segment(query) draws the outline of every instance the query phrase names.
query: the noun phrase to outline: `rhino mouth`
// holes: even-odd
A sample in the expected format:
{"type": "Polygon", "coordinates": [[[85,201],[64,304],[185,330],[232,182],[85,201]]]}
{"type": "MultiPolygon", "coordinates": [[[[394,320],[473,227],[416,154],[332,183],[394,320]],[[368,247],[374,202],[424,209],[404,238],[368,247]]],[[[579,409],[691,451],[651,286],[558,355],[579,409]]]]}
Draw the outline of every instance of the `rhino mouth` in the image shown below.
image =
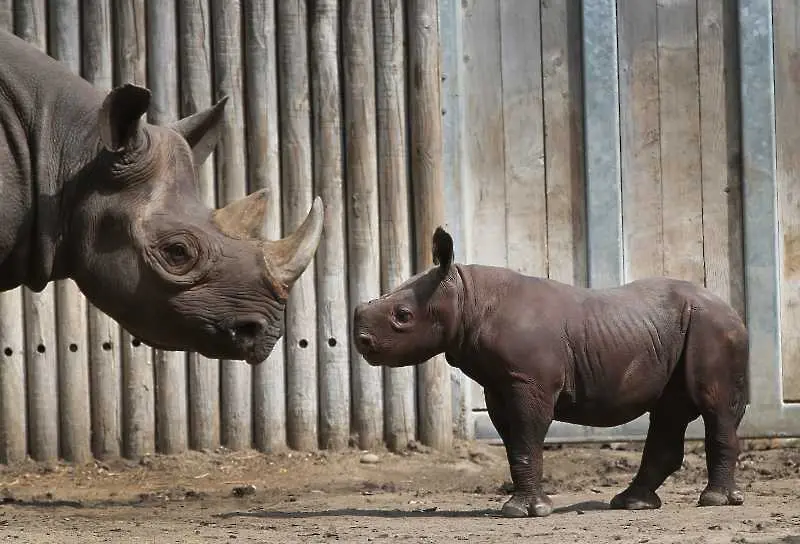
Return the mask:
{"type": "Polygon", "coordinates": [[[152,348],[163,351],[192,351],[211,359],[242,360],[251,365],[258,365],[268,358],[277,342],[277,338],[273,338],[272,335],[261,335],[254,332],[252,324],[239,326],[215,327],[211,330],[205,331],[206,340],[199,345],[196,341],[188,341],[175,344],[132,332],[135,338],[152,348]]]}

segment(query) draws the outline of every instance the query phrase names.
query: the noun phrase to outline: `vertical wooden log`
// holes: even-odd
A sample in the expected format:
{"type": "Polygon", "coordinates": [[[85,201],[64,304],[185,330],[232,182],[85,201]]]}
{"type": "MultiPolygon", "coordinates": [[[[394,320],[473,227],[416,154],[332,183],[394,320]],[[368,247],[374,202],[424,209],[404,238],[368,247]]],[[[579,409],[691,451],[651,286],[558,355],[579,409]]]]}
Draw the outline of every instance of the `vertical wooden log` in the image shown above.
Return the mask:
{"type": "MultiPolygon", "coordinates": [[[[124,330],[122,335],[123,377],[123,455],[130,458],[137,458],[154,452],[155,446],[154,377],[153,372],[153,350],[124,330]]],[[[114,0],[115,50],[115,86],[125,83],[146,84],[145,0],[114,0]]]]}
{"type": "Polygon", "coordinates": [[[312,78],[314,179],[325,206],[325,217],[322,239],[316,255],[317,291],[321,302],[317,313],[318,335],[320,424],[319,441],[322,448],[341,449],[347,447],[350,433],[349,339],[345,252],[345,222],[341,125],[341,90],[339,80],[339,8],[337,0],[319,0],[315,5],[311,27],[311,62],[312,78]]]}
{"type": "MultiPolygon", "coordinates": [[[[343,5],[343,36],[344,110],[348,215],[348,273],[350,312],[359,304],[380,295],[380,239],[378,215],[377,160],[374,65],[371,0],[344,0],[343,5]]],[[[353,406],[353,427],[361,448],[371,448],[383,439],[382,368],[369,366],[352,344],[350,345],[353,406]]]]}
{"type": "MultiPolygon", "coordinates": [[[[411,151],[411,173],[416,231],[416,270],[421,271],[431,266],[432,244],[432,235],[436,227],[444,222],[443,182],[442,177],[442,122],[439,86],[439,49],[437,0],[411,0],[409,10],[410,78],[413,83],[410,87],[411,151]]],[[[422,442],[438,450],[449,450],[453,440],[450,375],[449,368],[443,356],[438,356],[419,366],[419,416],[420,424],[419,435],[422,442]]]]}
{"type": "MultiPolygon", "coordinates": [[[[208,2],[201,0],[180,0],[178,6],[180,73],[181,116],[187,116],[210,106],[212,97],[211,31],[208,2]]],[[[189,446],[199,450],[216,448],[220,444],[219,412],[219,361],[191,352],[188,360],[189,446]]],[[[216,207],[214,169],[214,153],[202,165],[197,166],[200,197],[208,207],[216,207]]]]}
{"type": "MultiPolygon", "coordinates": [[[[120,416],[120,330],[116,322],[90,303],[88,307],[89,355],[91,417],[92,429],[91,435],[93,456],[99,458],[119,456],[121,449],[120,416]]],[[[105,92],[113,88],[112,39],[110,4],[108,0],[99,0],[91,2],[82,2],[81,10],[83,77],[105,92]]]]}
{"type": "MultiPolygon", "coordinates": [[[[177,8],[174,0],[147,1],[147,59],[148,85],[152,93],[152,99],[148,113],[148,121],[154,124],[165,125],[177,119],[179,114],[179,93],[177,45],[177,8]]],[[[156,414],[156,451],[169,454],[183,452],[187,446],[186,352],[154,350],[156,414]]]]}
{"type": "Polygon", "coordinates": [[[0,367],[0,464],[10,464],[24,460],[27,452],[27,428],[25,382],[25,340],[23,328],[23,306],[21,288],[0,293],[0,367]]]}
{"type": "MultiPolygon", "coordinates": [[[[85,462],[91,458],[91,415],[89,395],[89,379],[87,301],[72,279],[55,282],[56,300],[60,428],[61,455],[68,461],[85,462]]],[[[77,0],[58,0],[49,2],[49,18],[48,23],[50,55],[64,64],[76,75],[81,75],[79,7],[77,0]]]]}
{"type": "MultiPolygon", "coordinates": [[[[24,306],[27,391],[29,455],[37,461],[54,461],[58,456],[58,390],[57,347],[55,313],[55,286],[52,282],[37,294],[26,288],[22,289],[24,306]]],[[[14,8],[14,19],[15,33],[43,51],[47,51],[46,18],[46,4],[41,0],[25,2],[16,2],[14,8]]]]}
{"type": "MultiPolygon", "coordinates": [[[[215,89],[217,98],[230,95],[216,157],[219,203],[223,206],[246,195],[246,175],[244,129],[242,64],[241,43],[241,9],[239,1],[212,1],[212,30],[214,42],[214,63],[215,89]]],[[[235,450],[251,447],[251,367],[244,362],[223,360],[221,365],[221,441],[223,445],[235,450]]]]}
{"type": "MultiPolygon", "coordinates": [[[[25,344],[23,314],[22,289],[18,288],[0,293],[0,464],[10,464],[24,460],[27,452],[27,429],[25,384],[25,344]]],[[[13,8],[11,0],[1,0],[0,5],[0,29],[13,32],[13,8]]]]}
{"type": "Polygon", "coordinates": [[[581,23],[580,2],[543,2],[541,13],[543,86],[545,133],[545,164],[547,183],[547,248],[549,277],[558,281],[583,286],[587,286],[586,237],[586,213],[584,172],[581,49],[581,23]]]}
{"type": "MultiPolygon", "coordinates": [[[[376,61],[377,156],[378,160],[381,292],[388,292],[410,277],[412,271],[411,262],[409,211],[409,196],[406,129],[405,34],[404,2],[400,0],[377,0],[374,6],[376,61]]],[[[388,447],[393,450],[403,449],[416,435],[416,417],[413,367],[384,368],[385,438],[388,447]]]]}
{"type": "MultiPolygon", "coordinates": [[[[243,5],[245,28],[245,69],[247,103],[245,109],[248,152],[248,177],[252,191],[264,188],[268,190],[268,206],[265,229],[266,235],[275,240],[282,235],[281,220],[280,157],[279,153],[275,3],[256,0],[246,0],[243,5]]],[[[272,452],[284,449],[286,445],[286,425],[285,340],[283,336],[276,344],[268,359],[253,369],[253,440],[255,447],[261,451],[272,452]]]]}
{"type": "MultiPolygon", "coordinates": [[[[280,130],[283,226],[286,233],[293,230],[300,224],[312,204],[311,138],[308,69],[306,1],[300,0],[285,0],[277,4],[280,130]]],[[[301,450],[311,450],[318,446],[318,396],[316,335],[313,331],[316,317],[316,303],[314,293],[314,262],[310,265],[294,285],[286,310],[287,392],[287,441],[290,448],[301,450]]]]}

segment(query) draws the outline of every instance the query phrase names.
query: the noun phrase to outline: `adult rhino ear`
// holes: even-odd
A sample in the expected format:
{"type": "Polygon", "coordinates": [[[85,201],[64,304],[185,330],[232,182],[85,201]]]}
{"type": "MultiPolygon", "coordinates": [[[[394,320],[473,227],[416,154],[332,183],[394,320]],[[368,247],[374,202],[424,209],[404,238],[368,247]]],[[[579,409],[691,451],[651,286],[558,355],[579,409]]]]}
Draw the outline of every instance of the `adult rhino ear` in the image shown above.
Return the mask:
{"type": "Polygon", "coordinates": [[[436,228],[433,235],[432,246],[434,264],[439,266],[440,271],[443,275],[447,273],[453,261],[453,241],[451,236],[440,226],[436,228]]]}
{"type": "Polygon", "coordinates": [[[215,148],[219,139],[225,105],[230,97],[225,96],[213,106],[209,108],[186,117],[170,125],[175,130],[183,136],[192,148],[195,166],[201,165],[215,148]]]}
{"type": "Polygon", "coordinates": [[[146,88],[131,84],[125,84],[111,90],[106,97],[100,109],[98,118],[100,137],[103,144],[110,151],[117,152],[135,145],[136,138],[138,133],[142,116],[147,112],[151,98],[151,92],[146,88]]]}

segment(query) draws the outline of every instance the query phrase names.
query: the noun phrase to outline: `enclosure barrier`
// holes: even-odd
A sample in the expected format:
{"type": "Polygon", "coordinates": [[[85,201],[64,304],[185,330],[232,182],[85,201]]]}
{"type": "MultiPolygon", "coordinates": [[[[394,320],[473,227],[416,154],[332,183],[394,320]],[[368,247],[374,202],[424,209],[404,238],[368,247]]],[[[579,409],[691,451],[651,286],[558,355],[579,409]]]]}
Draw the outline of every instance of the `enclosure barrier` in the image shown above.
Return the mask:
{"type": "MultiPolygon", "coordinates": [[[[706,284],[745,316],[751,332],[750,403],[743,436],[800,434],[796,403],[800,398],[800,260],[800,200],[797,196],[800,100],[792,61],[800,52],[800,9],[790,0],[563,0],[240,0],[0,0],[0,28],[13,31],[104,91],[128,81],[152,90],[151,123],[168,123],[229,97],[219,148],[198,170],[200,197],[210,206],[220,206],[261,188],[268,190],[268,234],[276,239],[299,225],[317,194],[325,203],[324,233],[316,257],[290,293],[285,334],[267,360],[256,366],[149,348],[85,300],[71,281],[54,282],[38,294],[21,288],[0,295],[0,462],[69,460],[226,448],[286,449],[404,447],[413,439],[446,450],[454,437],[497,439],[478,386],[438,357],[419,367],[370,368],[351,345],[349,330],[353,305],[382,293],[431,264],[431,233],[444,223],[455,238],[456,260],[500,265],[578,285],[606,286],[661,272],[706,284]]],[[[554,422],[548,441],[642,439],[647,417],[613,429],[591,429],[554,422]]],[[[688,434],[701,438],[702,426],[695,422],[688,434]]]]}
{"type": "Polygon", "coordinates": [[[0,379],[0,461],[64,459],[80,463],[94,457],[123,455],[134,458],[153,452],[170,453],[221,446],[262,450],[373,447],[385,443],[400,449],[416,438],[438,447],[447,447],[453,434],[450,407],[450,373],[444,360],[434,360],[419,369],[381,369],[368,366],[350,345],[349,322],[354,304],[377,295],[431,263],[429,239],[435,225],[443,223],[437,3],[431,0],[286,1],[150,1],[1,0],[0,26],[26,39],[105,91],[126,81],[147,86],[153,92],[148,121],[163,124],[198,111],[229,95],[220,145],[199,171],[201,197],[207,204],[218,207],[263,187],[269,193],[268,234],[275,238],[298,227],[318,193],[325,202],[324,235],[316,258],[292,290],[286,313],[286,333],[266,362],[253,368],[240,361],[215,361],[193,353],[155,351],[127,333],[83,298],[72,281],[55,282],[39,294],[20,288],[0,295],[0,341],[3,351],[0,379]]]}

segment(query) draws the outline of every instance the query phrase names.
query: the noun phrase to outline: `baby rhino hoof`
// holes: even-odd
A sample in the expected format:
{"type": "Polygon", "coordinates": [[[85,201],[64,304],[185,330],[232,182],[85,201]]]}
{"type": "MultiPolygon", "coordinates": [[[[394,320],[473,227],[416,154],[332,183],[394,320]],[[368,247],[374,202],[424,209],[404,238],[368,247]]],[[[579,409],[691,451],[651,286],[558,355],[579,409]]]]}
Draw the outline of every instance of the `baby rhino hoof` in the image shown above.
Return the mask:
{"type": "Polygon", "coordinates": [[[661,507],[661,500],[655,492],[645,488],[632,486],[613,497],[610,503],[610,508],[615,509],[639,510],[648,509],[657,509],[661,507]]]}
{"type": "Polygon", "coordinates": [[[744,501],[743,493],[739,489],[725,490],[706,488],[701,494],[697,505],[702,507],[707,506],[741,505],[744,501]]]}
{"type": "Polygon", "coordinates": [[[504,517],[508,517],[515,518],[532,516],[537,517],[544,517],[549,515],[553,509],[551,500],[545,495],[537,497],[528,497],[515,495],[503,505],[501,512],[504,517]]]}

